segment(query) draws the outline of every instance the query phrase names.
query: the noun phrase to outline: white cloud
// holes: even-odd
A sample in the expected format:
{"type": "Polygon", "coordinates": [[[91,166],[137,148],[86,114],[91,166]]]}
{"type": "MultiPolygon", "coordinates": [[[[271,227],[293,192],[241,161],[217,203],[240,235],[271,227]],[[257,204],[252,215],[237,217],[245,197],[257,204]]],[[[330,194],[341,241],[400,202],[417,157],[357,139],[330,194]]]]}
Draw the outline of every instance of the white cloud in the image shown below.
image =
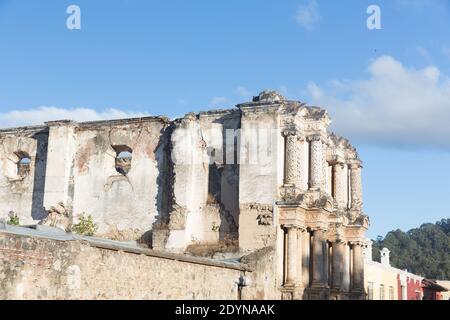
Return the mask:
{"type": "Polygon", "coordinates": [[[314,28],[316,24],[320,21],[321,17],[319,12],[318,5],[316,0],[309,0],[307,4],[298,6],[298,10],[297,13],[295,18],[296,18],[297,23],[306,29],[310,30],[314,28]]]}
{"type": "Polygon", "coordinates": [[[224,97],[213,97],[210,101],[210,103],[209,104],[214,107],[218,107],[219,106],[227,103],[228,101],[228,99],[224,97]]]}
{"type": "Polygon", "coordinates": [[[148,114],[137,112],[124,111],[112,108],[101,111],[100,112],[93,109],[85,108],[79,108],[69,109],[47,106],[41,106],[33,109],[19,110],[13,110],[6,112],[0,114],[0,128],[6,128],[11,127],[42,124],[47,121],[58,120],[92,121],[101,120],[127,118],[146,116],[148,114]]]}
{"type": "Polygon", "coordinates": [[[434,66],[429,66],[422,69],[408,68],[390,56],[381,56],[370,64],[368,68],[368,78],[350,81],[343,81],[335,80],[329,85],[321,87],[311,82],[306,90],[314,103],[327,109],[333,120],[332,128],[337,132],[357,141],[396,145],[408,145],[442,147],[450,148],[450,78],[434,66]]]}

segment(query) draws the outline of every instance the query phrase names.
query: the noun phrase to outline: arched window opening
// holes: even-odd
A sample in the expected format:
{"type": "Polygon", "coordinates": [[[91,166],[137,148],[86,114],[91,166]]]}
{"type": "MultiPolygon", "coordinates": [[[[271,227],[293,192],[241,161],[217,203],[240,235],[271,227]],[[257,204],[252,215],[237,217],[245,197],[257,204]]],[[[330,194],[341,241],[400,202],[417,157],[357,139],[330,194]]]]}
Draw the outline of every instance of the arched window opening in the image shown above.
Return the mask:
{"type": "Polygon", "coordinates": [[[132,154],[132,149],[127,146],[116,146],[112,148],[114,148],[116,152],[115,164],[115,168],[117,172],[123,175],[127,175],[129,172],[131,168],[132,154]]]}
{"type": "Polygon", "coordinates": [[[19,161],[17,163],[17,172],[18,176],[23,177],[27,176],[29,174],[30,170],[31,163],[31,159],[29,155],[23,152],[19,152],[15,154],[19,157],[19,161]]]}

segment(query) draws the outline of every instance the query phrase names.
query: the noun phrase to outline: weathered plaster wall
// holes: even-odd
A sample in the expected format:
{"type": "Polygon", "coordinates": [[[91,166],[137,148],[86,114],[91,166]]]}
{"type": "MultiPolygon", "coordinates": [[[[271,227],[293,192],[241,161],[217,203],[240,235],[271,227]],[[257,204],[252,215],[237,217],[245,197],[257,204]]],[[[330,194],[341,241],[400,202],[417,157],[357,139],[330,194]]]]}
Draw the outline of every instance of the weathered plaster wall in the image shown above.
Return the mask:
{"type": "Polygon", "coordinates": [[[7,218],[10,211],[14,211],[19,217],[22,224],[30,224],[41,219],[46,215],[43,204],[45,178],[46,172],[46,165],[48,133],[45,127],[36,127],[34,128],[23,128],[20,130],[4,130],[0,131],[0,218],[7,218]],[[18,173],[18,163],[20,159],[20,154],[25,154],[29,156],[31,161],[30,170],[27,175],[21,176],[18,173]]]}
{"type": "Polygon", "coordinates": [[[279,193],[279,186],[282,185],[283,178],[284,144],[283,138],[280,132],[280,117],[275,108],[265,109],[261,106],[261,111],[253,109],[249,111],[242,110],[241,126],[240,157],[240,173],[239,200],[241,204],[254,203],[272,204],[278,199],[279,193]]]}
{"type": "MultiPolygon", "coordinates": [[[[254,277],[253,272],[240,270],[238,266],[225,267],[223,263],[193,258],[188,262],[188,258],[181,256],[173,256],[167,257],[147,249],[144,254],[136,254],[122,251],[103,249],[83,241],[61,241],[27,236],[0,231],[0,299],[215,299],[232,300],[237,299],[237,284],[241,276],[248,276],[252,285],[243,297],[248,298],[271,298],[274,294],[271,273],[262,283],[254,277]]],[[[261,271],[267,270],[267,264],[260,260],[258,267],[261,271]]],[[[261,273],[258,277],[264,279],[265,275],[261,273]]],[[[270,262],[270,254],[265,256],[270,262]]]]}
{"type": "Polygon", "coordinates": [[[158,180],[159,173],[158,161],[163,161],[163,152],[164,142],[161,137],[166,124],[157,118],[129,123],[118,123],[88,124],[79,126],[76,131],[76,141],[73,172],[74,182],[73,211],[74,215],[82,213],[92,214],[94,219],[99,225],[99,233],[110,233],[115,229],[134,231],[138,234],[150,230],[158,211],[159,192],[162,186],[158,180]],[[132,158],[130,171],[125,175],[116,171],[115,161],[118,151],[131,149],[132,158]]]}
{"type": "Polygon", "coordinates": [[[239,112],[227,110],[223,112],[219,111],[187,115],[176,123],[175,128],[171,136],[174,179],[174,193],[172,211],[170,218],[171,229],[167,242],[167,249],[183,249],[191,243],[212,243],[228,237],[237,237],[239,214],[239,166],[234,146],[240,123],[240,116],[239,112]]]}

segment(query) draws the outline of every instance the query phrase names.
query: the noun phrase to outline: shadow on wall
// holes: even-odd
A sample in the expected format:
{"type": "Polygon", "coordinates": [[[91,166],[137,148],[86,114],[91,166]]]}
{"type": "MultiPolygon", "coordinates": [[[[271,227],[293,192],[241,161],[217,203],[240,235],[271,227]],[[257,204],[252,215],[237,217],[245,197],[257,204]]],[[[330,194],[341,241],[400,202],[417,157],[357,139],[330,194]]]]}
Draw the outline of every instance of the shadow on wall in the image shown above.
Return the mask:
{"type": "Polygon", "coordinates": [[[32,204],[31,215],[34,220],[40,220],[44,219],[48,215],[44,207],[45,179],[46,175],[47,156],[48,144],[48,132],[44,131],[40,131],[33,135],[33,137],[37,142],[34,176],[33,185],[32,204]]]}
{"type": "Polygon", "coordinates": [[[227,241],[231,239],[238,239],[239,231],[239,177],[240,173],[239,158],[239,138],[237,134],[240,124],[240,115],[238,120],[235,118],[223,117],[214,121],[222,124],[222,156],[220,160],[211,152],[207,152],[210,158],[208,188],[208,199],[211,193],[213,199],[220,205],[220,213],[219,241],[227,241]],[[229,137],[227,133],[235,131],[233,136],[229,137]],[[214,163],[218,160],[222,163],[214,163]]]}
{"type": "Polygon", "coordinates": [[[175,180],[174,175],[174,165],[172,161],[171,153],[173,147],[171,143],[171,135],[175,128],[175,124],[170,124],[169,126],[162,129],[159,142],[155,150],[155,158],[157,162],[158,173],[157,180],[157,194],[155,198],[157,206],[157,214],[151,230],[147,231],[142,237],[145,243],[152,247],[153,231],[156,228],[168,228],[169,216],[170,211],[173,209],[174,203],[174,184],[175,180]]]}

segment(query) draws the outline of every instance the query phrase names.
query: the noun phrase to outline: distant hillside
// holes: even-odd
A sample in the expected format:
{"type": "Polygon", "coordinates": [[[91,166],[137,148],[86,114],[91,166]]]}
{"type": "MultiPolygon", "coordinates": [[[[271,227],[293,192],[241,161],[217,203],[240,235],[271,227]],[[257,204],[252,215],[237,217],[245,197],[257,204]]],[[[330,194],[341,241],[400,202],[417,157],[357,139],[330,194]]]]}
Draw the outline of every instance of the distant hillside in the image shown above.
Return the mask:
{"type": "Polygon", "coordinates": [[[390,231],[384,238],[380,236],[373,242],[373,259],[379,262],[380,258],[379,250],[386,246],[391,252],[390,257],[391,265],[398,268],[403,269],[407,268],[411,272],[428,278],[441,280],[450,279],[450,219],[443,219],[435,224],[430,223],[424,224],[417,228],[404,232],[400,230],[390,231]]]}

